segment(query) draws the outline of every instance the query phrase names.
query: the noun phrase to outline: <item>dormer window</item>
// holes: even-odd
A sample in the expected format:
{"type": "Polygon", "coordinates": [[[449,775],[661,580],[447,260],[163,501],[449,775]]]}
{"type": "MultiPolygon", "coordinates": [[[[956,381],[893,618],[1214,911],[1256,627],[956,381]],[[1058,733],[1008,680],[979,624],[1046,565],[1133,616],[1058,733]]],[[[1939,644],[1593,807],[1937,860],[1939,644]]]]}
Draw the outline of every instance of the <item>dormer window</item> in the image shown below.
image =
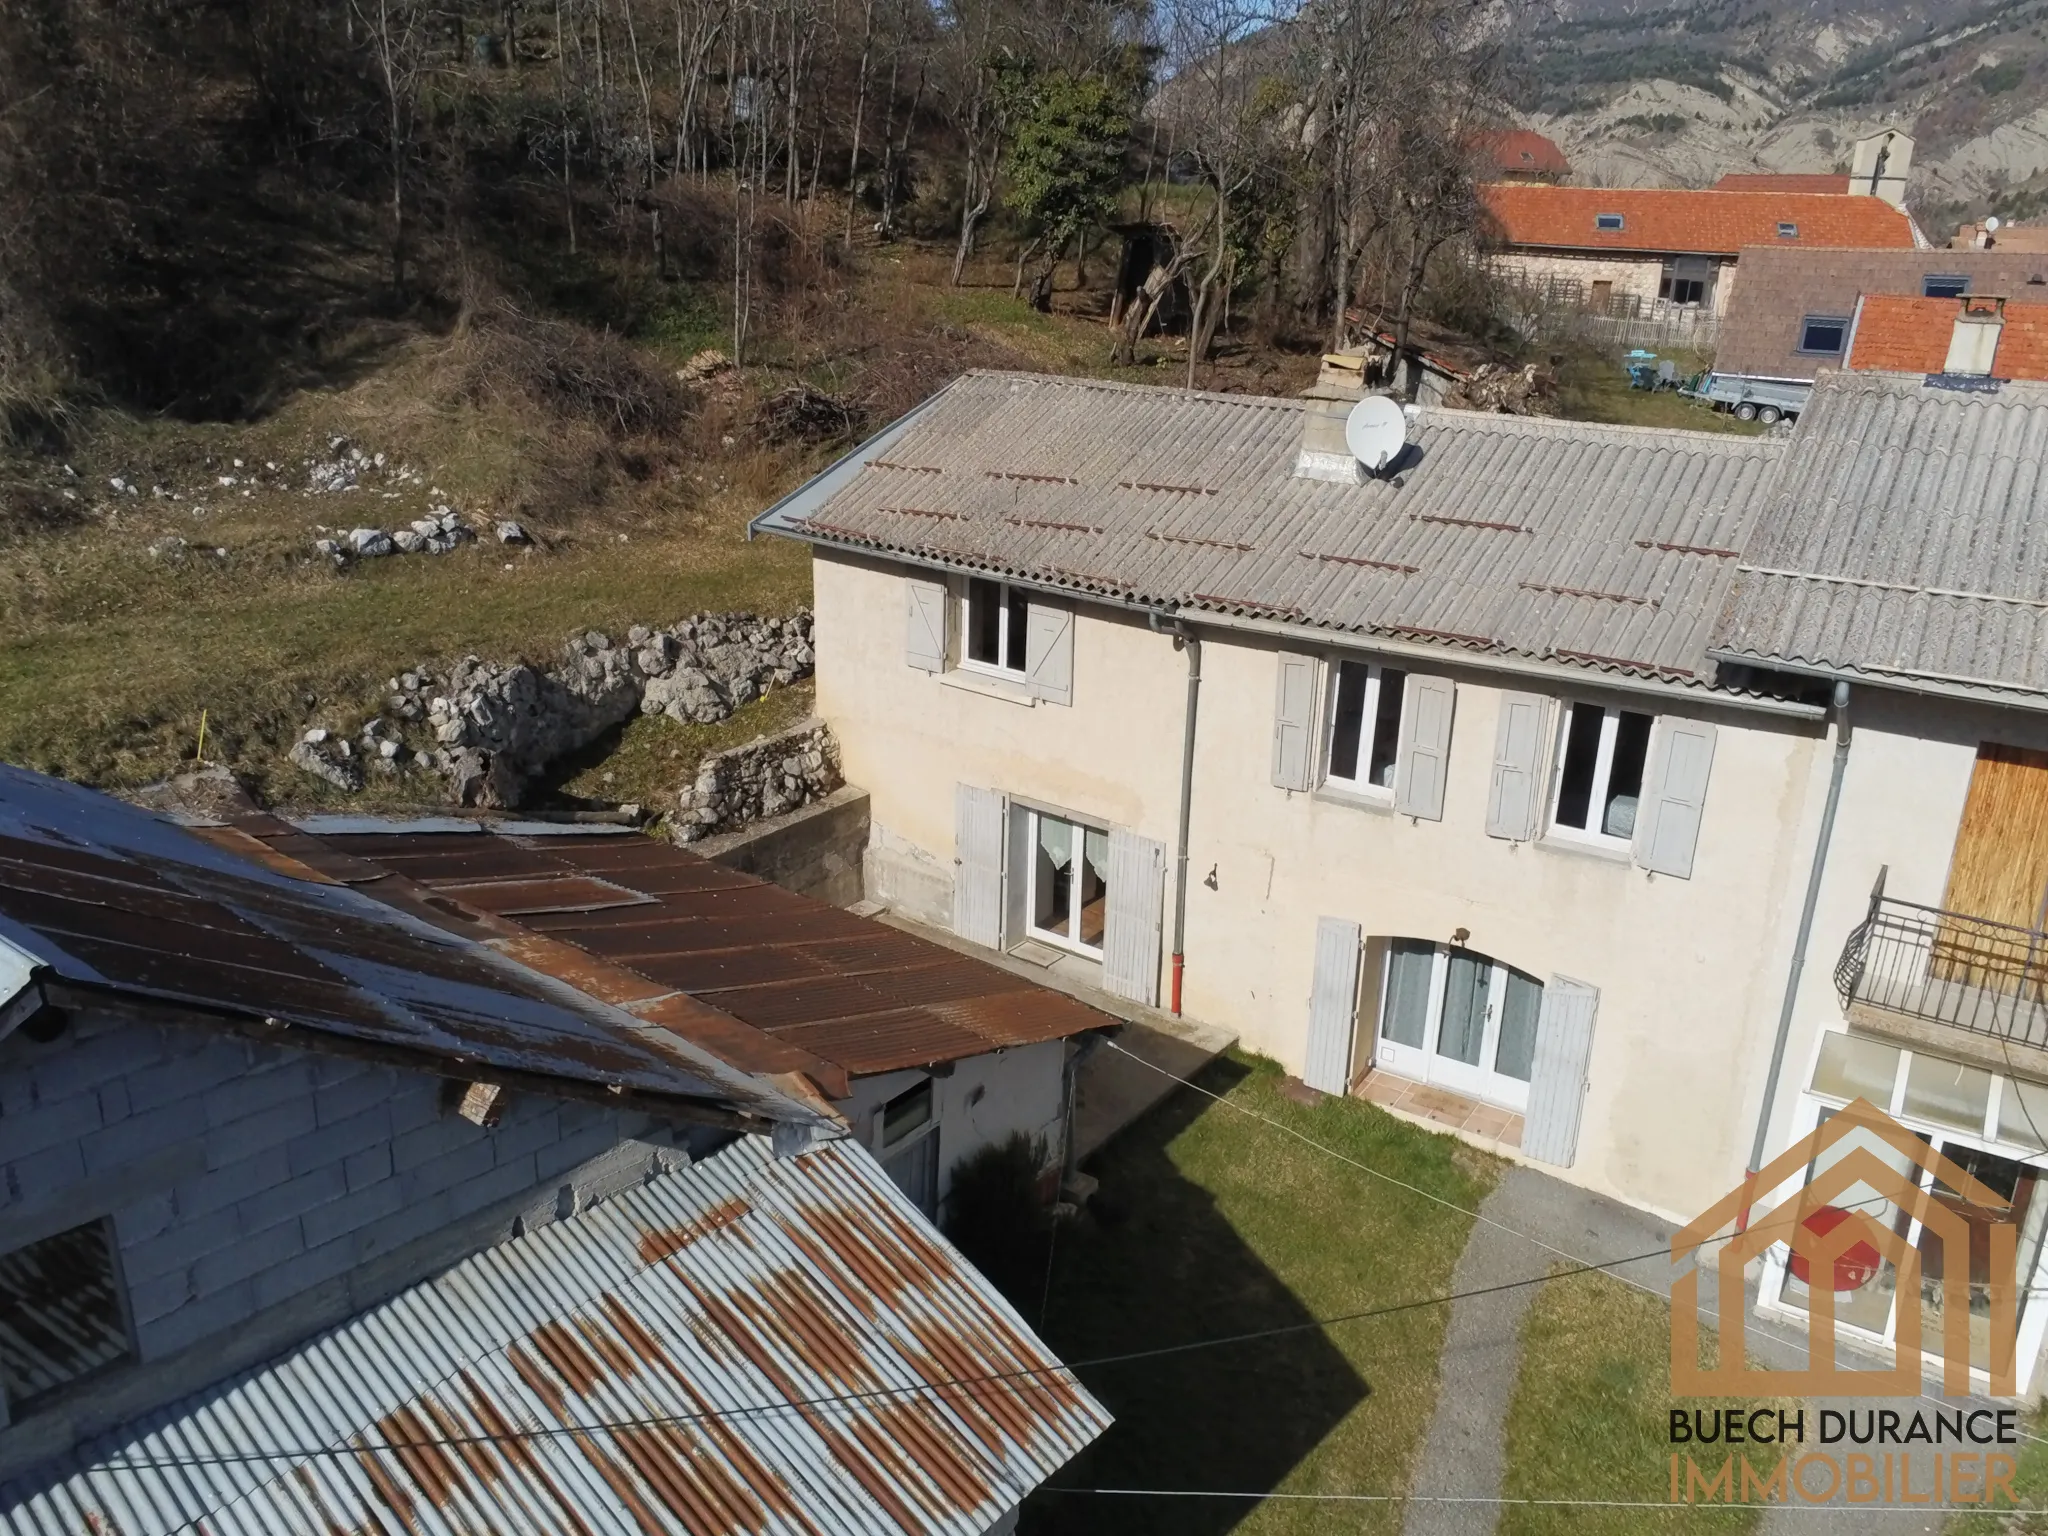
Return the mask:
{"type": "Polygon", "coordinates": [[[1793,222],[1778,222],[1777,227],[1777,236],[1782,239],[1796,239],[1798,235],[1798,225],[1793,222]]]}
{"type": "Polygon", "coordinates": [[[1619,213],[1604,213],[1596,215],[1596,228],[1601,231],[1616,232],[1622,231],[1625,226],[1624,216],[1619,213]]]}

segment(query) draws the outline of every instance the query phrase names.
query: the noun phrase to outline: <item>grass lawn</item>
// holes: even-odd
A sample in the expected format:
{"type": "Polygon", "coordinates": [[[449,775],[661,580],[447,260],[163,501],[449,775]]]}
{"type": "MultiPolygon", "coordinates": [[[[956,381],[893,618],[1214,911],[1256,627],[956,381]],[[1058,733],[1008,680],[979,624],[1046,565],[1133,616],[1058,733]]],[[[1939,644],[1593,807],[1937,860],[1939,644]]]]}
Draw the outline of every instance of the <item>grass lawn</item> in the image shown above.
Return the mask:
{"type": "Polygon", "coordinates": [[[1575,361],[1563,370],[1559,382],[1559,403],[1562,414],[1573,419],[1662,428],[1753,435],[1768,430],[1759,423],[1740,423],[1731,415],[1667,391],[1633,390],[1618,360],[1588,358],[1575,361]]]}
{"type": "MultiPolygon", "coordinates": [[[[1508,1420],[1504,1493],[1508,1498],[1664,1501],[1668,1497],[1669,1307],[1664,1301],[1602,1274],[1579,1273],[1545,1283],[1524,1318],[1522,1361],[1508,1420]]],[[[1645,1531],[1734,1535],[1758,1529],[1763,1513],[1757,1510],[1508,1506],[1499,1525],[1500,1536],[1628,1536],[1645,1531]]],[[[1703,1343],[1712,1364],[1715,1343],[1710,1334],[1703,1343]]],[[[1716,1470],[1702,1457],[1703,1472],[1716,1470]]]]}
{"type": "MultiPolygon", "coordinates": [[[[1971,1511],[1955,1513],[1943,1529],[1944,1536],[2048,1536],[2048,1440],[2023,1438],[2018,1449],[2017,1470],[2013,1486],[2024,1511],[1971,1511]]],[[[2025,1433],[2037,1437],[2048,1436],[2048,1409],[2035,1411],[2020,1422],[2025,1433]]]]}
{"type": "MultiPolygon", "coordinates": [[[[1406,1490],[1433,1406],[1448,1308],[1434,1305],[1248,1343],[1091,1369],[1088,1359],[1442,1296],[1471,1227],[1470,1218],[1383,1182],[1233,1109],[1182,1090],[1122,1134],[1094,1162],[1102,1187],[1089,1214],[1059,1230],[1044,1333],[1118,1417],[1107,1436],[1054,1479],[1063,1486],[1400,1494],[1406,1490]]],[[[1497,1164],[1447,1137],[1426,1133],[1359,1101],[1328,1099],[1308,1108],[1284,1097],[1276,1064],[1233,1054],[1209,1067],[1203,1085],[1373,1167],[1471,1210],[1495,1181],[1497,1164]]],[[[1026,1508],[1028,1532],[1398,1532],[1401,1506],[1136,1498],[1043,1492],[1026,1508]]],[[[1038,1320],[1038,1296],[1019,1298],[1028,1319],[1038,1320]]]]}

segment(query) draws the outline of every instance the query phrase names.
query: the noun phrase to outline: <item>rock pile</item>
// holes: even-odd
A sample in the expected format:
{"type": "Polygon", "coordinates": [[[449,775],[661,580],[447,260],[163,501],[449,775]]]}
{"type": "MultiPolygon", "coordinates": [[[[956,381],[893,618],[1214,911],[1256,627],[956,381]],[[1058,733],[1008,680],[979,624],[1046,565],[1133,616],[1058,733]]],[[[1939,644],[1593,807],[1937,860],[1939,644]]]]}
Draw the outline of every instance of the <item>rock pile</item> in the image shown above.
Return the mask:
{"type": "Polygon", "coordinates": [[[1503,414],[1545,416],[1554,415],[1555,380],[1547,371],[1530,364],[1518,369],[1498,364],[1481,363],[1469,378],[1452,387],[1441,402],[1446,408],[1482,411],[1503,414]]]}
{"type": "Polygon", "coordinates": [[[686,723],[714,723],[766,691],[807,677],[814,665],[810,615],[762,619],[750,614],[698,615],[666,629],[634,625],[620,644],[596,629],[571,637],[554,668],[465,658],[441,676],[422,666],[389,680],[385,715],[368,722],[354,743],[323,729],[310,730],[288,755],[300,768],[350,792],[361,788],[365,772],[420,767],[443,775],[455,804],[516,808],[552,763],[587,746],[637,712],[666,714],[686,723]],[[432,737],[416,751],[407,745],[407,735],[432,737]]]}
{"type": "Polygon", "coordinates": [[[838,748],[825,723],[814,718],[778,734],[707,757],[700,765],[695,783],[680,794],[672,834],[678,842],[688,843],[794,810],[827,796],[843,784],[838,748]]]}

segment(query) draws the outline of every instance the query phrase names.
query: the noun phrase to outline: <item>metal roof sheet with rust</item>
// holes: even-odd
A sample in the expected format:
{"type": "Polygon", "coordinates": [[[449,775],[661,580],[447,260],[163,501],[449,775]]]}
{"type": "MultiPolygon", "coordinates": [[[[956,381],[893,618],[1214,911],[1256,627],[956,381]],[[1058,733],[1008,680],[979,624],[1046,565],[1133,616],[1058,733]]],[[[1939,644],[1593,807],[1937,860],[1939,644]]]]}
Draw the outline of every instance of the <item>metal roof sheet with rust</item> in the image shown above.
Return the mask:
{"type": "Polygon", "coordinates": [[[275,845],[228,827],[206,839],[157,815],[75,785],[0,763],[0,935],[57,980],[111,994],[283,1025],[315,1044],[340,1042],[416,1056],[421,1062],[521,1074],[773,1119],[814,1120],[817,1113],[717,1056],[444,923],[429,907],[375,900],[349,887],[345,876],[307,868],[275,845]]]}
{"type": "Polygon", "coordinates": [[[1110,1417],[992,1287],[927,1224],[866,1152],[843,1140],[779,1161],[753,1136],[708,1159],[472,1258],[252,1372],[121,1428],[31,1484],[0,1488],[0,1530],[18,1536],[117,1530],[125,1536],[271,1536],[279,1531],[577,1533],[593,1536],[982,1532],[1109,1426],[1110,1417]]]}
{"type": "Polygon", "coordinates": [[[1889,374],[1823,374],[1792,439],[1792,456],[1766,528],[1748,551],[1715,640],[1716,652],[1732,661],[1793,668],[1879,686],[1975,698],[2039,710],[2048,704],[2048,384],[1937,379],[1889,374]]]}
{"type": "Polygon", "coordinates": [[[1105,1028],[1117,1021],[1070,997],[974,958],[717,864],[663,840],[607,835],[376,833],[366,821],[346,834],[310,836],[278,822],[243,818],[241,824],[269,844],[377,896],[389,890],[388,872],[453,914],[465,910],[495,933],[492,942],[523,962],[615,1000],[641,1018],[684,1036],[743,1070],[763,1073],[804,1072],[833,1098],[846,1096],[849,1077],[928,1065],[1105,1028]]]}
{"type": "Polygon", "coordinates": [[[1772,439],[1427,409],[1414,418],[1397,477],[1348,486],[1293,476],[1307,403],[1022,374],[976,373],[964,377],[755,523],[759,529],[1148,605],[1251,615],[1316,629],[1372,634],[1703,686],[1713,677],[1705,641],[1784,452],[1772,439]]]}

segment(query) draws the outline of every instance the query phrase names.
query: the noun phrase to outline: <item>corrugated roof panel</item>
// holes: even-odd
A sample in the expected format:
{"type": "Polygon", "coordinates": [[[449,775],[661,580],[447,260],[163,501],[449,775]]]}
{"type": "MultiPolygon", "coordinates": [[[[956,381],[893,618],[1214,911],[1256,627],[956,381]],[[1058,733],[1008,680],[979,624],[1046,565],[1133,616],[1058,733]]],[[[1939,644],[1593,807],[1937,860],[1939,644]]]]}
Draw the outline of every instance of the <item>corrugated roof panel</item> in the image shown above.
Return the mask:
{"type": "Polygon", "coordinates": [[[844,1097],[846,1074],[895,1070],[1067,1037],[1109,1025],[1111,1019],[1069,996],[1025,981],[993,965],[715,864],[663,840],[491,837],[501,847],[480,857],[473,837],[385,836],[365,832],[332,839],[347,854],[404,869],[437,902],[459,902],[501,914],[492,947],[613,1002],[747,1071],[804,1071],[835,1097],[844,1097]],[[589,891],[598,882],[647,897],[636,904],[531,910],[533,892],[589,891]],[[689,996],[672,1004],[654,1000],[664,987],[689,996]],[[487,881],[473,878],[480,864],[497,872],[487,881]]]}
{"type": "Polygon", "coordinates": [[[1703,640],[1734,576],[1729,563],[1693,551],[1737,548],[1749,536],[1784,449],[1777,440],[1429,410],[1413,418],[1409,456],[1394,479],[1348,487],[1293,477],[1305,403],[1015,374],[969,374],[926,405],[890,449],[890,463],[922,466],[917,476],[869,464],[816,505],[793,503],[763,521],[781,531],[1146,603],[1263,615],[1323,628],[1418,638],[1679,680],[1710,680],[1703,640]],[[1060,483],[1005,478],[1019,460],[1060,483]],[[1655,603],[1612,602],[1608,595],[1655,597],[1655,603]],[[918,506],[904,511],[911,479],[918,506]]]}
{"type": "MultiPolygon", "coordinates": [[[[294,878],[136,807],[61,781],[0,764],[0,930],[44,961],[64,981],[305,1028],[322,1034],[495,1068],[662,1096],[781,1119],[812,1119],[811,1111],[690,1044],[446,928],[438,927],[347,886],[294,878]]],[[[494,838],[443,838],[443,842],[488,845],[494,838]]]]}
{"type": "Polygon", "coordinates": [[[91,1530],[158,1536],[202,1527],[214,1536],[269,1536],[278,1531],[386,1530],[660,1536],[746,1530],[767,1536],[982,1532],[1104,1430],[1111,1418],[1010,1307],[920,1216],[864,1150],[842,1141],[781,1161],[750,1137],[712,1158],[477,1256],[257,1370],[110,1434],[38,1483],[0,1489],[0,1528],[13,1536],[91,1530]]]}
{"type": "Polygon", "coordinates": [[[2048,706],[2048,413],[2048,386],[2008,382],[1986,391],[1938,387],[1917,376],[1823,375],[1795,437],[1793,455],[1711,640],[1716,652],[1737,660],[1781,664],[2048,706]]]}

